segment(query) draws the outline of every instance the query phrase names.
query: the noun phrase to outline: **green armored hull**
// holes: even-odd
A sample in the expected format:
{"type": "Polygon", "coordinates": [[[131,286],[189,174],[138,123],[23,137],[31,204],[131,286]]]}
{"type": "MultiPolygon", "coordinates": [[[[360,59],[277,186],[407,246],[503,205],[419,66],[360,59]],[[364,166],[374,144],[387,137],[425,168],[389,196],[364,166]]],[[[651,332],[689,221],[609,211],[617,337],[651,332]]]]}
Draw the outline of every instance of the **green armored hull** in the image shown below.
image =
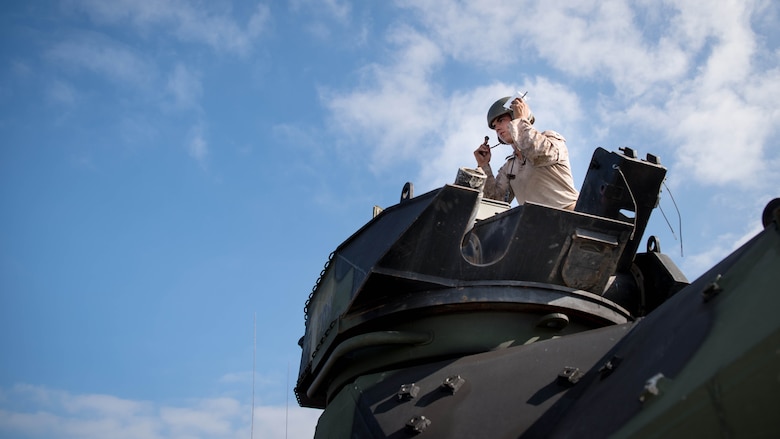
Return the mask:
{"type": "Polygon", "coordinates": [[[666,172],[654,156],[639,160],[631,149],[618,153],[596,150],[574,212],[528,203],[517,208],[482,198],[480,172],[465,170],[468,177],[415,198],[407,185],[399,204],[383,210],[333,252],[306,305],[306,332],[300,341],[302,356],[296,391],[300,406],[324,409],[315,432],[317,438],[422,437],[494,438],[517,437],[771,437],[779,432],[780,349],[778,287],[780,280],[780,216],[777,199],[766,208],[764,231],[691,284],[650,236],[644,252],[638,252],[666,172]]]}

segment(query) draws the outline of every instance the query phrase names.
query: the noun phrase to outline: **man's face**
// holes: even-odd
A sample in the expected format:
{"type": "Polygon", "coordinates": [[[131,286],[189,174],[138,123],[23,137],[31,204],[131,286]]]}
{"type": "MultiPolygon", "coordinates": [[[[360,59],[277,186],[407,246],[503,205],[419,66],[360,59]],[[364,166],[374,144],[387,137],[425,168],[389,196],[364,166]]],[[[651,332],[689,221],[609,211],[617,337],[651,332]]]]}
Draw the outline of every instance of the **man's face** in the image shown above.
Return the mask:
{"type": "Polygon", "coordinates": [[[512,118],[507,114],[505,114],[500,116],[493,121],[493,128],[496,132],[500,139],[507,143],[511,144],[512,140],[509,133],[508,125],[512,118]]]}

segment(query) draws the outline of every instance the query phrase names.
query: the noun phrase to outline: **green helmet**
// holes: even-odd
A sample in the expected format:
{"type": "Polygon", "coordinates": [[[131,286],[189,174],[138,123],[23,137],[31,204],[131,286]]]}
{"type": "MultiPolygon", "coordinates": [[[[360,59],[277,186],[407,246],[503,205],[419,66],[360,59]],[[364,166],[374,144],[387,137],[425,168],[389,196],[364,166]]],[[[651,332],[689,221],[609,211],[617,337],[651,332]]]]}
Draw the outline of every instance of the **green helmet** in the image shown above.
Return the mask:
{"type": "MultiPolygon", "coordinates": [[[[504,104],[511,98],[507,96],[496,101],[490,108],[487,114],[487,122],[489,128],[493,129],[493,121],[499,117],[505,114],[509,114],[512,119],[516,118],[515,117],[511,109],[504,108],[504,104]]],[[[535,117],[530,113],[529,122],[533,125],[535,121],[535,117]]]]}
{"type": "Polygon", "coordinates": [[[508,96],[495,101],[490,108],[487,114],[487,123],[489,128],[493,130],[493,121],[499,117],[505,114],[509,114],[512,119],[514,119],[513,113],[511,109],[504,108],[504,104],[511,98],[508,96]]]}

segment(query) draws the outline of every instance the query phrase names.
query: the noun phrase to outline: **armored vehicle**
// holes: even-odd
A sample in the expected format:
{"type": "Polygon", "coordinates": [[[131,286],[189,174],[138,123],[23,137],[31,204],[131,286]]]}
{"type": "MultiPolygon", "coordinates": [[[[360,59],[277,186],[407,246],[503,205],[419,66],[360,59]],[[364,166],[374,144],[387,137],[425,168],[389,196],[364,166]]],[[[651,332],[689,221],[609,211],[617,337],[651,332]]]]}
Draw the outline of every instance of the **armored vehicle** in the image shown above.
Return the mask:
{"type": "Polygon", "coordinates": [[[404,186],[399,203],[382,210],[332,252],[305,306],[305,335],[301,338],[302,358],[295,392],[300,406],[322,409],[315,438],[365,438],[674,437],[776,437],[780,432],[780,290],[780,199],[772,200],[763,213],[764,230],[696,280],[690,283],[653,237],[643,238],[651,213],[657,207],[667,169],[651,153],[641,160],[631,148],[613,152],[600,148],[595,150],[574,211],[530,203],[515,207],[482,197],[484,175],[478,170],[460,169],[454,183],[415,197],[411,183],[404,186]]]}

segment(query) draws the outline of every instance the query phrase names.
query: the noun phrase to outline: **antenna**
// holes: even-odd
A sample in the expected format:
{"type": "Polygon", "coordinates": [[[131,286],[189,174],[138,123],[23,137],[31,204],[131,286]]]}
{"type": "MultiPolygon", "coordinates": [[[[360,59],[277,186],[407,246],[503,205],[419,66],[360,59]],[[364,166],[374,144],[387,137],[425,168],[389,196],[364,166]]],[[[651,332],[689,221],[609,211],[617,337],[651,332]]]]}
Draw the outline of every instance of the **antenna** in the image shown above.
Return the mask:
{"type": "MultiPolygon", "coordinates": [[[[678,219],[678,224],[680,235],[680,253],[681,257],[684,257],[683,250],[682,224],[681,215],[678,207],[669,187],[666,184],[664,178],[663,185],[667,190],[677,213],[678,219]]],[[[675,240],[677,239],[673,229],[667,218],[665,213],[661,207],[659,202],[659,207],[662,214],[667,223],[675,240]]]]}
{"type": "MultiPolygon", "coordinates": [[[[613,163],[612,168],[618,171],[621,176],[631,198],[632,202],[634,206],[634,212],[638,212],[638,206],[635,198],[628,182],[626,178],[619,165],[613,163]]],[[[637,225],[635,220],[633,225],[633,229],[629,238],[630,240],[634,240],[634,235],[636,231],[637,225]]]]}
{"type": "Polygon", "coordinates": [[[255,380],[256,358],[256,311],[253,317],[253,355],[252,378],[252,407],[251,420],[250,435],[250,439],[254,439],[253,438],[254,416],[255,412],[254,408],[255,404],[255,380]]]}
{"type": "Polygon", "coordinates": [[[287,369],[287,379],[285,389],[286,399],[285,428],[285,439],[287,438],[288,427],[289,423],[288,423],[289,401],[289,373],[290,369],[289,362],[288,360],[287,369]]]}

